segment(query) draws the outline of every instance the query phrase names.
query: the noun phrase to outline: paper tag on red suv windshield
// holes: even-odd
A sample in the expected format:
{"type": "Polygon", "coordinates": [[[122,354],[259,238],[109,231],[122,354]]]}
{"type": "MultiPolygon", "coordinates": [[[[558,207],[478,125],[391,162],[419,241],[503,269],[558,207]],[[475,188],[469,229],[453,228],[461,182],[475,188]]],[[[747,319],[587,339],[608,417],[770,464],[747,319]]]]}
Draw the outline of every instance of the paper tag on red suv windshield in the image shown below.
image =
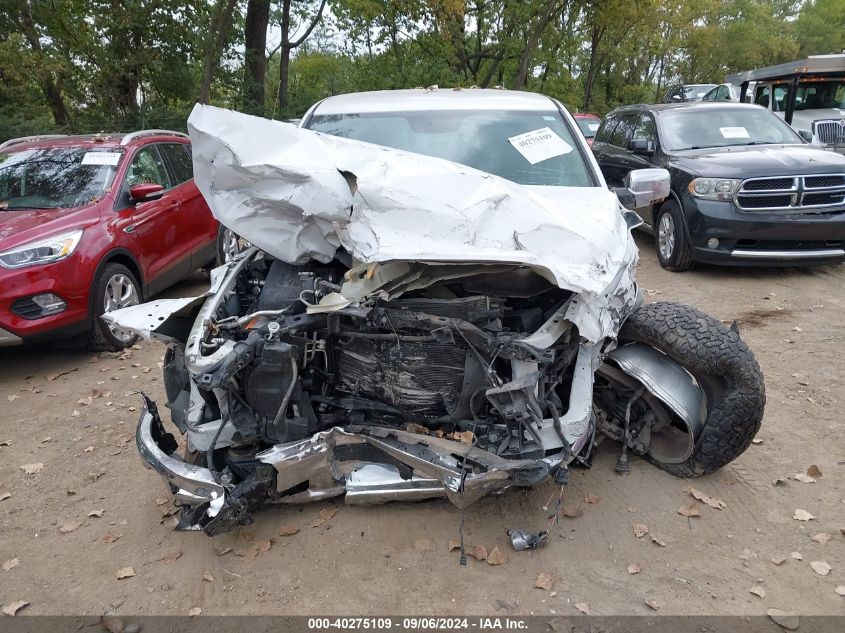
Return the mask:
{"type": "Polygon", "coordinates": [[[115,166],[119,163],[122,153],[118,152],[86,152],[82,160],[82,165],[98,165],[115,166]]]}
{"type": "Polygon", "coordinates": [[[529,163],[535,164],[556,156],[562,155],[571,152],[573,148],[548,127],[546,127],[508,138],[512,146],[524,156],[529,163]]]}
{"type": "Polygon", "coordinates": [[[732,138],[750,138],[749,134],[745,127],[719,127],[720,131],[723,137],[727,139],[732,138]]]}

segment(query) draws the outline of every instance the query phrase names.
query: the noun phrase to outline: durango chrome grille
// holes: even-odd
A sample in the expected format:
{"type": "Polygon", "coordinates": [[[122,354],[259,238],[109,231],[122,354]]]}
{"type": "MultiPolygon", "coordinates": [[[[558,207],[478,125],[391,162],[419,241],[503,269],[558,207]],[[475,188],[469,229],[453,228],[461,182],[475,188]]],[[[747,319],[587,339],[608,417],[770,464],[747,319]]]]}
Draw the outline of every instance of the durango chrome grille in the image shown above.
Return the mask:
{"type": "Polygon", "coordinates": [[[835,119],[833,120],[820,120],[813,123],[816,137],[825,145],[845,144],[845,119],[835,119]]]}
{"type": "Polygon", "coordinates": [[[751,211],[772,210],[809,210],[840,206],[845,207],[845,174],[815,174],[790,177],[781,176],[754,178],[743,181],[734,197],[735,204],[739,209],[751,211]]]}

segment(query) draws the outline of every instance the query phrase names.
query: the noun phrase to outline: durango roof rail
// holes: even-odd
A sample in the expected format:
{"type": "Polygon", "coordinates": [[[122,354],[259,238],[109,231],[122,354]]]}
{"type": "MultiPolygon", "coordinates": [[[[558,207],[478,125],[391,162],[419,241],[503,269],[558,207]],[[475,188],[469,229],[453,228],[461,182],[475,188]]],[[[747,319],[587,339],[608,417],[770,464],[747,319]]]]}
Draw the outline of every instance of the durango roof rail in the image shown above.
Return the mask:
{"type": "Polygon", "coordinates": [[[37,135],[21,137],[10,139],[0,144],[0,150],[4,149],[11,146],[27,142],[55,138],[62,138],[68,136],[63,134],[48,134],[46,135],[37,135]]]}
{"type": "Polygon", "coordinates": [[[177,136],[185,138],[189,138],[189,136],[183,132],[161,129],[151,129],[147,130],[142,130],[126,134],[121,140],[120,145],[126,145],[133,140],[146,136],[161,135],[168,135],[177,136]]]}

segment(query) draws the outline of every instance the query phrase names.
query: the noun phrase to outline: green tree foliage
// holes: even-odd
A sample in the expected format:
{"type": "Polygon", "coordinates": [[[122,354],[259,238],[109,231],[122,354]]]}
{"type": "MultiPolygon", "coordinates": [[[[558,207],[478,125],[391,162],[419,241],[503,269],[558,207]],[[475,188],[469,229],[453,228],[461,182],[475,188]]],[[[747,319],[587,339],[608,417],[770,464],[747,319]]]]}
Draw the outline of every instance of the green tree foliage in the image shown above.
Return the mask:
{"type": "Polygon", "coordinates": [[[128,130],[149,125],[184,129],[187,113],[197,100],[279,118],[300,117],[312,103],[327,96],[352,91],[437,85],[493,87],[539,91],[560,99],[570,107],[603,113],[619,104],[655,100],[672,82],[720,82],[728,73],[795,59],[805,55],[842,52],[845,48],[845,0],[517,0],[3,0],[0,4],[0,137],[56,131],[128,130]]]}

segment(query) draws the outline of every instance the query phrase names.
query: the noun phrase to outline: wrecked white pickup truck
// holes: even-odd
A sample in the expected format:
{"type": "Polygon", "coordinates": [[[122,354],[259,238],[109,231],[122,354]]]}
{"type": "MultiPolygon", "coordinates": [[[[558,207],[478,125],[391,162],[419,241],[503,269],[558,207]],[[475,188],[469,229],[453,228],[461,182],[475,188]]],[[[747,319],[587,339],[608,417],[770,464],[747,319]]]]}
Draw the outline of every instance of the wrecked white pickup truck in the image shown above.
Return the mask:
{"type": "Polygon", "coordinates": [[[213,535],[250,522],[254,511],[267,503],[296,503],[345,495],[347,504],[444,497],[463,508],[486,494],[549,480],[565,483],[573,463],[589,464],[599,439],[604,435],[621,443],[617,471],[627,471],[629,451],[678,476],[698,476],[723,467],[746,449],[759,427],[766,399],[759,365],[738,334],[693,308],[668,302],[644,305],[634,279],[637,251],[629,230],[639,219],[620,205],[620,197],[637,207],[667,196],[669,175],[661,169],[631,173],[626,191],[610,192],[574,122],[560,104],[542,95],[479,90],[445,91],[418,90],[339,96],[317,104],[298,127],[198,105],[189,119],[196,181],[218,219],[253,245],[233,261],[213,272],[210,291],[203,297],[154,301],[104,315],[119,326],[169,343],[163,370],[168,410],[186,445],[181,454],[174,436],[165,431],[158,406],[146,396],[136,438],[143,461],[165,478],[182,510],[179,527],[213,535]]]}

